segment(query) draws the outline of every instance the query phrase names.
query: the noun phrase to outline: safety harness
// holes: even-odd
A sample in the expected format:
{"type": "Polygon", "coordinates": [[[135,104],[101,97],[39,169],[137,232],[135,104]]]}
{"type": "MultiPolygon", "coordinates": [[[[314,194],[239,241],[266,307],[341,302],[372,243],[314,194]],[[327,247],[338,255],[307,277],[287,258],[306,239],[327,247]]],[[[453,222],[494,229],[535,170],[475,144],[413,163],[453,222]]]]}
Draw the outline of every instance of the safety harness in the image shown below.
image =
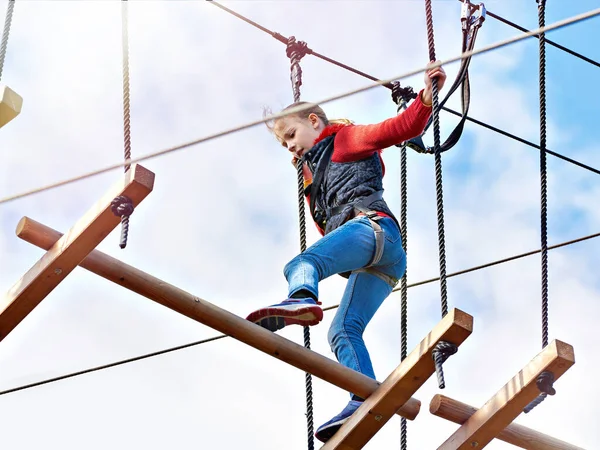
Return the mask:
{"type": "Polygon", "coordinates": [[[317,199],[322,186],[324,177],[329,167],[334,148],[333,138],[324,150],[321,161],[313,175],[313,181],[306,191],[310,193],[310,198],[309,207],[311,215],[317,224],[324,230],[326,226],[327,218],[341,213],[350,206],[353,207],[355,214],[362,213],[367,217],[374,231],[375,237],[375,251],[373,256],[368,264],[362,268],[349,272],[340,273],[339,275],[345,278],[349,278],[352,273],[365,272],[370,273],[378,277],[393,287],[396,286],[399,280],[381,272],[372,267],[380,262],[384,251],[385,241],[385,233],[378,222],[381,218],[375,210],[368,208],[375,202],[383,199],[383,190],[376,191],[369,195],[344,204],[322,210],[317,207],[317,199]]]}

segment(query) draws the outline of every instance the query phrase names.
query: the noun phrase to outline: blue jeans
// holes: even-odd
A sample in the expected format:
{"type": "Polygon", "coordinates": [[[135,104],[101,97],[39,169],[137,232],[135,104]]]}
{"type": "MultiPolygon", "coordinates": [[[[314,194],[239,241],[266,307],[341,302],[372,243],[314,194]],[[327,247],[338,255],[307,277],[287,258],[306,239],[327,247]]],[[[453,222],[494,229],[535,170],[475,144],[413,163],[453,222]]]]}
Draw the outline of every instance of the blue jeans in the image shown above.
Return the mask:
{"type": "MultiPolygon", "coordinates": [[[[289,296],[302,289],[310,290],[318,299],[318,282],[332,275],[352,271],[365,267],[371,260],[375,251],[375,238],[374,231],[368,218],[364,216],[358,216],[326,235],[305,251],[296,257],[285,266],[284,273],[289,285],[289,296]]],[[[341,364],[374,379],[375,376],[370,357],[362,336],[367,325],[383,302],[391,292],[394,287],[380,277],[367,272],[351,273],[341,301],[328,333],[328,340],[332,351],[341,364]]],[[[402,246],[402,239],[399,228],[392,219],[385,217],[378,221],[385,234],[384,252],[380,261],[372,268],[394,279],[399,279],[404,275],[406,268],[406,256],[402,246]]]]}

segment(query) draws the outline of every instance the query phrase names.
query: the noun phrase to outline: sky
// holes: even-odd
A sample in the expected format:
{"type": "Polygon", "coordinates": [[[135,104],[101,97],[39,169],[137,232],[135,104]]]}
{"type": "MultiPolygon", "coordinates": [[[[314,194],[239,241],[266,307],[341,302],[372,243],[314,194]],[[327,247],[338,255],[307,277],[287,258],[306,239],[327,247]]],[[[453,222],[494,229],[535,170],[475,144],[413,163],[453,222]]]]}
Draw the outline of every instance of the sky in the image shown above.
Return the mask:
{"type": "MultiPolygon", "coordinates": [[[[13,450],[60,449],[306,449],[304,373],[238,341],[229,338],[22,391],[0,395],[0,448],[13,450]]],[[[299,252],[296,173],[286,152],[262,124],[141,163],[156,174],[154,190],[133,213],[127,249],[119,249],[119,227],[99,245],[97,249],[243,317],[256,308],[281,301],[288,294],[282,267],[299,252]]],[[[17,1],[2,81],[24,97],[22,114],[0,130],[0,199],[122,161],[123,155],[121,29],[119,1],[17,1]]],[[[284,45],[205,1],[129,1],[132,153],[135,158],[261,118],[263,105],[278,110],[293,101],[284,45]]],[[[0,391],[41,380],[215,336],[219,333],[78,267],[0,345],[0,391]]],[[[419,416],[408,424],[409,449],[435,449],[459,427],[428,413],[429,400],[438,392],[479,408],[541,351],[540,259],[537,255],[448,279],[448,304],[474,316],[474,332],[444,366],[447,388],[441,392],[432,376],[414,396],[423,402],[419,416]]],[[[539,151],[468,122],[460,142],[443,156],[447,273],[540,248],[539,151]]],[[[306,41],[313,50],[380,78],[391,78],[425,66],[428,55],[423,1],[235,1],[222,3],[283,35],[306,41]]],[[[558,393],[516,422],[588,449],[600,448],[598,422],[600,393],[594,383],[600,339],[593,329],[600,312],[600,240],[594,239],[549,252],[549,336],[574,345],[576,364],[554,385],[558,393]]],[[[472,117],[539,143],[538,41],[531,38],[473,58],[470,69],[472,117]]],[[[597,119],[600,107],[591,94],[600,77],[598,68],[549,46],[547,50],[548,148],[600,168],[597,119]]],[[[15,226],[24,215],[65,233],[119,178],[122,169],[107,173],[0,205],[0,290],[8,290],[44,253],[15,237],[15,226]]],[[[600,231],[600,212],[595,206],[600,189],[597,175],[548,155],[548,241],[551,245],[600,231]]],[[[439,276],[433,156],[409,153],[408,283],[439,276]]],[[[382,380],[400,363],[400,294],[392,293],[364,333],[378,379],[382,380]]],[[[303,59],[302,99],[316,102],[372,83],[309,55],[303,59]]],[[[358,123],[376,123],[396,114],[388,89],[376,88],[322,105],[329,117],[347,117],[358,123]]],[[[441,320],[438,282],[409,289],[409,352],[441,320]]],[[[433,0],[436,53],[439,60],[460,54],[460,3],[452,0],[433,0]]],[[[547,37],[598,61],[599,17],[550,33],[547,37]]],[[[313,377],[315,428],[339,412],[349,399],[346,391],[313,377]]],[[[488,10],[530,29],[538,25],[536,1],[486,1],[488,10]]],[[[394,146],[384,151],[386,201],[400,214],[399,151],[394,146]]],[[[547,24],[593,9],[595,0],[547,3],[547,24]]],[[[478,36],[478,48],[521,34],[516,30],[489,17],[478,36]]],[[[395,416],[364,449],[400,448],[400,418],[395,416]]],[[[322,323],[311,329],[311,349],[334,360],[326,337],[334,312],[326,312],[322,323]]],[[[333,276],[319,285],[324,306],[338,305],[346,280],[333,276]]],[[[302,328],[281,329],[280,335],[302,344],[302,328]]],[[[457,118],[441,113],[441,132],[444,140],[457,118]]],[[[424,86],[422,73],[400,81],[418,91],[424,86]]],[[[446,65],[449,87],[459,64],[446,65]]],[[[509,449],[509,444],[494,440],[487,449],[509,449]]],[[[309,221],[308,244],[320,237],[309,221]]],[[[460,109],[460,97],[456,93],[447,106],[460,109]]]]}

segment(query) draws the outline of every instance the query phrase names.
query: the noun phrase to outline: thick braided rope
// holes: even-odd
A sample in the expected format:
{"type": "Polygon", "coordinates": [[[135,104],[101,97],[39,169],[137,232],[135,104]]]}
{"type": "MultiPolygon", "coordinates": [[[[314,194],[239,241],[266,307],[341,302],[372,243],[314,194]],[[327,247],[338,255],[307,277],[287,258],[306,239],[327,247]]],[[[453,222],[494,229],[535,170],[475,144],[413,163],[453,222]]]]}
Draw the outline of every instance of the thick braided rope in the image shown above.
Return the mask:
{"type": "MultiPolygon", "coordinates": [[[[130,118],[130,86],[129,63],[128,20],[128,5],[127,0],[122,0],[121,4],[122,10],[122,39],[123,93],[124,131],[124,161],[126,162],[131,159],[131,141],[130,118]]],[[[121,233],[119,245],[122,249],[126,247],[129,233],[129,214],[125,214],[121,216],[121,233]]],[[[126,164],[123,169],[126,173],[130,168],[130,164],[126,164]]]]}
{"type": "MultiPolygon", "coordinates": [[[[407,184],[407,152],[406,145],[403,145],[401,151],[401,228],[403,247],[406,254],[408,245],[407,238],[407,205],[408,197],[407,193],[408,189],[407,184]]],[[[408,264],[405,273],[401,280],[401,362],[407,357],[407,348],[408,332],[407,327],[408,321],[407,298],[407,274],[408,264]]],[[[401,417],[401,450],[406,450],[408,434],[407,429],[407,418],[401,417]]]]}
{"type": "Polygon", "coordinates": [[[2,75],[6,54],[9,36],[11,26],[12,22],[12,18],[14,10],[15,0],[9,0],[7,8],[4,26],[0,48],[0,79],[2,75]]]}
{"type": "MultiPolygon", "coordinates": [[[[548,265],[547,230],[547,185],[546,148],[546,81],[545,68],[546,64],[545,47],[545,33],[541,33],[539,39],[539,84],[540,106],[540,174],[541,196],[541,283],[542,305],[542,349],[548,345],[548,265]]],[[[540,27],[545,27],[545,0],[538,0],[538,18],[540,27]]]]}
{"type": "MultiPolygon", "coordinates": [[[[433,124],[434,144],[435,166],[436,190],[438,226],[440,276],[441,305],[442,317],[446,315],[448,311],[447,298],[446,266],[445,244],[444,223],[443,192],[442,169],[440,138],[439,109],[439,105],[437,79],[432,79],[432,106],[433,124]]],[[[436,61],[434,38],[433,20],[431,0],[425,0],[428,43],[430,61],[436,61]]]]}
{"type": "MultiPolygon", "coordinates": [[[[288,43],[288,53],[291,63],[291,68],[290,77],[292,85],[294,102],[300,101],[300,87],[302,84],[302,73],[300,65],[300,60],[304,55],[301,50],[302,46],[295,42],[293,36],[288,43]]],[[[307,246],[306,241],[306,228],[304,190],[303,165],[302,160],[298,160],[297,167],[298,196],[300,243],[301,252],[305,251],[307,246]]],[[[306,414],[307,420],[307,434],[308,450],[314,450],[314,428],[313,409],[312,376],[309,372],[305,372],[306,404],[307,410],[306,414]]],[[[310,349],[310,328],[306,325],[303,329],[304,344],[305,348],[310,349]]]]}

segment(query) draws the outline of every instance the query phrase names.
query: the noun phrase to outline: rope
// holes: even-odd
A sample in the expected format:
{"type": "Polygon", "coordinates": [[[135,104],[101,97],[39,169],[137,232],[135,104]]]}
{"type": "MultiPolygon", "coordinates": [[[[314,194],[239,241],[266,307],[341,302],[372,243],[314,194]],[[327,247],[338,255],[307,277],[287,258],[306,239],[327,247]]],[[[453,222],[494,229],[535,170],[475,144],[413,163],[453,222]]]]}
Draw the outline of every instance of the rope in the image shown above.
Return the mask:
{"type": "MultiPolygon", "coordinates": [[[[137,163],[178,151],[210,141],[230,134],[245,130],[309,108],[309,106],[300,106],[281,113],[271,115],[239,125],[190,141],[153,152],[137,158],[133,158],[127,163],[117,163],[76,176],[6,197],[0,198],[0,204],[9,202],[69,184],[114,170],[123,167],[127,164],[137,163]]],[[[542,29],[534,29],[529,33],[509,38],[472,51],[463,52],[459,56],[447,59],[433,65],[412,70],[385,80],[381,80],[374,83],[323,99],[314,103],[322,105],[366,91],[384,85],[422,73],[428,69],[449,64],[474,55],[483,54],[504,47],[532,36],[537,33],[554,30],[600,15],[600,7],[556,22],[542,29]]]]}
{"type": "MultiPolygon", "coordinates": [[[[540,151],[541,219],[541,273],[542,349],[548,345],[548,276],[547,221],[547,178],[546,155],[545,151],[540,151]]],[[[546,63],[545,54],[545,34],[541,33],[539,37],[539,85],[540,107],[540,148],[545,150],[546,144],[546,82],[545,67],[546,63]]],[[[538,377],[537,386],[541,392],[530,404],[525,407],[524,412],[529,413],[537,406],[543,402],[548,394],[553,395],[555,392],[551,385],[554,379],[553,373],[545,371],[538,377]]],[[[541,28],[545,25],[545,0],[536,0],[538,4],[538,19],[541,28]]]]}
{"type": "MultiPolygon", "coordinates": [[[[542,349],[548,345],[548,268],[547,245],[547,179],[546,156],[545,151],[541,151],[540,156],[541,200],[541,251],[542,273],[542,349]]],[[[546,82],[545,67],[546,63],[545,54],[545,34],[541,33],[539,39],[539,81],[540,103],[540,146],[542,150],[546,149],[546,82]]],[[[545,25],[545,0],[538,0],[538,16],[540,28],[545,25]]]]}
{"type": "MultiPolygon", "coordinates": [[[[125,174],[130,168],[131,152],[130,111],[130,86],[129,63],[128,23],[128,5],[127,0],[122,0],[121,5],[122,15],[122,39],[123,93],[124,131],[124,160],[125,164],[124,168],[125,174]]],[[[122,196],[116,198],[113,202],[113,213],[121,218],[121,233],[119,246],[122,249],[126,248],[129,231],[129,218],[134,210],[133,202],[127,197],[122,196]]]]}
{"type": "MultiPolygon", "coordinates": [[[[408,201],[407,164],[407,145],[404,143],[399,145],[401,154],[400,163],[400,179],[401,201],[400,226],[403,248],[407,257],[408,242],[407,231],[407,219],[408,215],[407,211],[408,201]]],[[[408,328],[407,289],[407,281],[408,263],[404,275],[400,280],[401,300],[401,362],[405,359],[407,355],[408,328]]],[[[398,105],[397,112],[405,110],[409,101],[417,97],[411,87],[401,88],[400,83],[394,82],[392,90],[392,99],[398,105]]],[[[407,450],[408,431],[407,426],[407,419],[402,416],[400,433],[401,443],[401,450],[407,450]]]]}
{"type": "MultiPolygon", "coordinates": [[[[11,393],[43,385],[96,371],[121,365],[157,356],[182,349],[191,347],[228,337],[228,335],[218,335],[213,337],[183,345],[158,351],[132,358],[72,373],[9,389],[10,390],[0,391],[0,396],[11,393]]],[[[539,253],[540,249],[497,261],[449,274],[448,278],[487,268],[496,265],[539,253]]],[[[600,232],[590,235],[553,245],[548,248],[550,250],[568,246],[594,238],[600,237],[600,232]]],[[[438,281],[439,278],[433,278],[406,285],[411,288],[438,281]]],[[[322,309],[326,312],[337,308],[340,305],[333,305],[322,309]]]]}
{"type": "MultiPolygon", "coordinates": [[[[405,144],[401,149],[401,220],[402,240],[405,253],[408,259],[407,207],[408,198],[407,191],[407,150],[405,144]]],[[[407,291],[407,278],[408,264],[407,264],[405,273],[401,280],[401,362],[407,357],[408,324],[407,291]]],[[[407,427],[407,418],[401,417],[401,450],[406,450],[408,434],[407,427]]]]}
{"type": "MultiPolygon", "coordinates": [[[[432,79],[432,106],[433,126],[435,167],[438,231],[439,256],[440,274],[441,308],[443,317],[447,314],[448,310],[447,300],[446,269],[445,244],[443,198],[443,191],[442,168],[440,146],[440,132],[438,98],[438,91],[437,78],[432,79]]],[[[431,0],[425,0],[426,20],[429,57],[429,61],[436,61],[433,23],[432,4],[431,0]]]]}
{"type": "MultiPolygon", "coordinates": [[[[291,63],[290,72],[290,78],[292,86],[294,102],[300,101],[300,87],[302,84],[302,71],[300,65],[300,61],[306,54],[308,48],[305,42],[299,42],[292,36],[289,40],[287,46],[286,53],[289,58],[291,63]]],[[[300,248],[303,253],[306,249],[306,230],[305,209],[304,188],[303,165],[303,160],[300,158],[297,163],[298,204],[299,212],[300,248]]],[[[314,450],[314,428],[313,409],[312,376],[309,372],[305,372],[307,432],[308,450],[314,450]]],[[[304,325],[303,332],[304,344],[305,348],[310,349],[310,328],[304,325]]]]}
{"type": "Polygon", "coordinates": [[[0,79],[1,79],[4,66],[7,48],[10,30],[12,22],[13,11],[14,11],[15,0],[9,0],[7,7],[3,32],[0,47],[0,79]]]}

